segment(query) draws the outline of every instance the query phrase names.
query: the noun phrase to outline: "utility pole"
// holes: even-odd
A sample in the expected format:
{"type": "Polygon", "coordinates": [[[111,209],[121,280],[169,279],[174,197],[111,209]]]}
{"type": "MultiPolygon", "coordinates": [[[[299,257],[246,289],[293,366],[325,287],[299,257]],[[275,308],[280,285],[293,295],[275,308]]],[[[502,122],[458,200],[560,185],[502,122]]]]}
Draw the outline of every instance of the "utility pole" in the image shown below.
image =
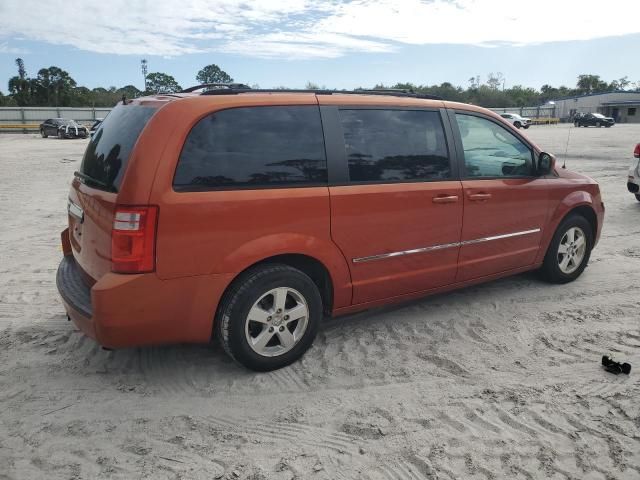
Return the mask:
{"type": "Polygon", "coordinates": [[[146,59],[142,59],[141,62],[141,70],[143,75],[144,81],[144,91],[148,90],[147,89],[147,72],[148,70],[147,65],[147,61],[146,59]]]}

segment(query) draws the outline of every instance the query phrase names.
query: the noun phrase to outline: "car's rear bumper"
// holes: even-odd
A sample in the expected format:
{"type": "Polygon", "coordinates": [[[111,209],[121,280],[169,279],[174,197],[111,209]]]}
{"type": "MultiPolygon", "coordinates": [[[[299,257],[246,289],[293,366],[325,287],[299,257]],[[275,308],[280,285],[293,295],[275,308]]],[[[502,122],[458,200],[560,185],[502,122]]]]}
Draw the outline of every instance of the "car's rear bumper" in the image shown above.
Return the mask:
{"type": "Polygon", "coordinates": [[[215,312],[219,300],[231,279],[231,275],[205,275],[166,280],[161,280],[154,273],[129,275],[107,273],[91,287],[86,284],[80,268],[72,256],[65,256],[59,266],[56,281],[67,314],[81,331],[105,347],[114,348],[173,343],[206,343],[211,337],[215,312]]]}

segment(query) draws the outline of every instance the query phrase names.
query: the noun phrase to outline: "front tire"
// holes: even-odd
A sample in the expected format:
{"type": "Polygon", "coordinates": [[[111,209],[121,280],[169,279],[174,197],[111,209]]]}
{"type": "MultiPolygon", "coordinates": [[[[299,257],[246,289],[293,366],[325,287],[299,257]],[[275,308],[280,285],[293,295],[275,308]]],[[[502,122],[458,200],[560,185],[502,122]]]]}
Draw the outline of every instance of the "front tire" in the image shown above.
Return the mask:
{"type": "Polygon", "coordinates": [[[62,130],[58,130],[58,138],[60,139],[64,139],[65,137],[65,136],[62,130]]]}
{"type": "Polygon", "coordinates": [[[521,127],[521,123],[519,122],[514,122],[514,126],[518,129],[522,128],[521,127]]]}
{"type": "Polygon", "coordinates": [[[636,200],[640,202],[640,194],[635,194],[635,196],[636,200]]]}
{"type": "Polygon", "coordinates": [[[222,298],[215,321],[215,333],[224,349],[230,357],[247,368],[257,371],[268,371],[278,369],[288,365],[300,358],[310,347],[317,333],[322,316],[323,309],[322,300],[317,286],[306,274],[299,270],[282,264],[268,264],[251,269],[240,276],[231,286],[222,298]]]}
{"type": "Polygon", "coordinates": [[[555,233],[548,248],[541,271],[543,278],[552,283],[562,284],[570,282],[579,277],[587,266],[594,241],[593,231],[589,222],[581,215],[574,214],[569,216],[560,224],[555,233]]]}
{"type": "Polygon", "coordinates": [[[40,133],[42,138],[48,138],[48,136],[43,128],[42,130],[41,128],[40,133]]]}

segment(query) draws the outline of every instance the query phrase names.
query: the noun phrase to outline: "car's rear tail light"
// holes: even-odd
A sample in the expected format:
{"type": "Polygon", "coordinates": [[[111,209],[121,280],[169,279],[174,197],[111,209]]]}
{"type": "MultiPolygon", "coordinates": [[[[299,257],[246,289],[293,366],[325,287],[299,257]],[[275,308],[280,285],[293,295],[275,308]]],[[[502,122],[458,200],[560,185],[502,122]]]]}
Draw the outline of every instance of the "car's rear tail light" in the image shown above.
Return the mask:
{"type": "Polygon", "coordinates": [[[118,273],[138,273],[151,272],[155,270],[155,250],[158,210],[156,206],[130,206],[125,207],[117,207],[114,216],[112,234],[112,271],[118,273]]]}
{"type": "Polygon", "coordinates": [[[634,151],[634,157],[636,158],[640,158],[640,143],[638,143],[635,148],[634,151]]]}

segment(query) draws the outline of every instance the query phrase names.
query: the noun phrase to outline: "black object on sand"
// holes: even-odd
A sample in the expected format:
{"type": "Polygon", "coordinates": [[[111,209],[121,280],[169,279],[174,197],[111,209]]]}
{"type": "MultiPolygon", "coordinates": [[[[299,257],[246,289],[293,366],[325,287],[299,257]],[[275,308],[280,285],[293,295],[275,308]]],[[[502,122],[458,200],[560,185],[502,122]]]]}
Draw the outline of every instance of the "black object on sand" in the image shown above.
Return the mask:
{"type": "Polygon", "coordinates": [[[631,370],[631,365],[628,363],[622,363],[614,361],[613,359],[606,355],[602,356],[602,365],[604,366],[605,370],[611,373],[618,374],[623,373],[628,375],[631,370]]]}

